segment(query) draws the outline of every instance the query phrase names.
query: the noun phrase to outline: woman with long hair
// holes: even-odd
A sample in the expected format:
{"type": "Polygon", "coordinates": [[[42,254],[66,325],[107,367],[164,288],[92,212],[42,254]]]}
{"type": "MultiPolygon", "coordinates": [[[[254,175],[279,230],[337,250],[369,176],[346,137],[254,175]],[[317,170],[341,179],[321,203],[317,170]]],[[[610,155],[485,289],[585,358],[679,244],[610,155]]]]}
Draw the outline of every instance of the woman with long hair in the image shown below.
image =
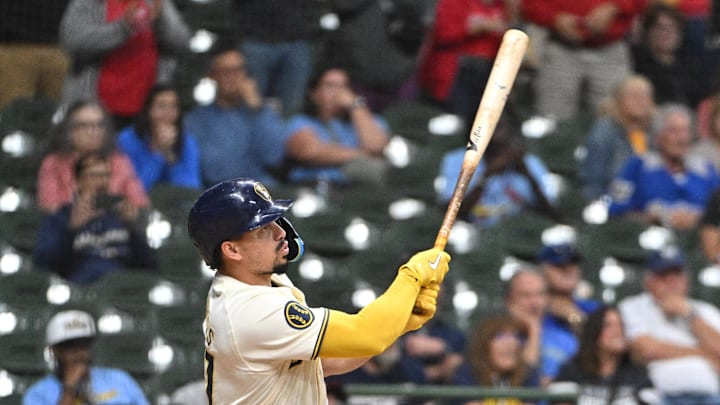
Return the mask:
{"type": "MultiPolygon", "coordinates": [[[[477,385],[489,387],[516,387],[533,385],[528,381],[532,374],[523,361],[522,356],[523,349],[527,334],[525,326],[506,315],[499,315],[487,318],[480,322],[471,335],[468,355],[465,363],[458,371],[454,379],[454,383],[460,385],[477,385]]],[[[496,404],[515,405],[521,404],[520,400],[513,398],[486,398],[465,402],[464,405],[492,405],[496,404]]]]}
{"type": "Polygon", "coordinates": [[[590,315],[587,320],[581,333],[578,353],[562,367],[557,377],[550,387],[558,387],[558,383],[572,383],[577,385],[579,397],[576,404],[609,404],[613,403],[634,404],[642,403],[640,396],[641,389],[651,387],[651,383],[644,367],[633,364],[630,358],[622,321],[619,311],[614,307],[608,306],[600,309],[590,315]]]}
{"type": "Polygon", "coordinates": [[[150,191],[156,183],[165,183],[192,188],[201,188],[199,148],[195,137],[184,130],[179,95],[173,87],[166,85],[157,85],[152,88],[134,125],[123,129],[118,135],[118,145],[130,158],[139,177],[143,183],[146,191],[150,191]]]}
{"type": "Polygon", "coordinates": [[[41,163],[38,176],[37,204],[43,211],[54,212],[65,204],[73,200],[76,187],[73,171],[75,163],[79,157],[93,153],[98,153],[109,158],[112,175],[109,181],[108,191],[112,194],[124,196],[134,207],[141,208],[149,206],[149,200],[140,181],[136,175],[131,162],[124,153],[116,149],[114,133],[110,116],[106,110],[100,103],[93,101],[79,101],[69,106],[62,119],[52,131],[48,150],[41,163]]]}

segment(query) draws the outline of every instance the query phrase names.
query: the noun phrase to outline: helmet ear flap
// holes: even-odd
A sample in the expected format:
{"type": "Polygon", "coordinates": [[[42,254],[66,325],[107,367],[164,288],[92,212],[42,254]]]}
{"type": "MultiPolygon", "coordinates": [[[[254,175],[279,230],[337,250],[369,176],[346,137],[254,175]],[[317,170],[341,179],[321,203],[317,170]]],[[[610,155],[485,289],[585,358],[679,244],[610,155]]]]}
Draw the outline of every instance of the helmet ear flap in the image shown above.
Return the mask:
{"type": "Polygon", "coordinates": [[[276,222],[285,230],[286,234],[285,238],[288,242],[289,248],[289,252],[287,256],[288,262],[293,262],[299,260],[303,256],[304,252],[304,242],[292,225],[289,220],[281,216],[276,222]]]}

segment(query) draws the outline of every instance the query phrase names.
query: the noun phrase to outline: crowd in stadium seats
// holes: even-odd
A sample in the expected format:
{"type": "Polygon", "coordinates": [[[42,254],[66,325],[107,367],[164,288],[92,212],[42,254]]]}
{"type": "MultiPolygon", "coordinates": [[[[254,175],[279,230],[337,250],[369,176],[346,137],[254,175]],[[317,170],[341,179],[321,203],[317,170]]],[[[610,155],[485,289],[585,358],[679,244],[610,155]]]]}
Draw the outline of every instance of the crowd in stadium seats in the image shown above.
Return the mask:
{"type": "MultiPolygon", "coordinates": [[[[193,383],[203,378],[202,318],[211,272],[196,255],[185,229],[188,209],[203,189],[228,178],[249,177],[262,181],[279,197],[297,200],[288,213],[306,242],[306,257],[289,267],[294,282],[309,295],[310,305],[357,311],[390,283],[393,270],[413,251],[431,246],[460,171],[469,129],[505,29],[518,28],[530,34],[530,47],[494,136],[470,184],[447,248],[453,258],[435,319],[353,373],[326,379],[332,404],[347,402],[346,383],[403,383],[499,387],[576,387],[580,400],[625,403],[720,404],[720,120],[720,8],[709,0],[386,0],[300,2],[291,0],[2,0],[0,8],[0,403],[39,403],[37,382],[49,371],[42,349],[47,327],[55,312],[77,308],[92,316],[99,365],[127,370],[153,404],[179,403],[205,387],[193,383]],[[136,365],[118,353],[120,347],[146,354],[136,365]]],[[[468,397],[466,404],[492,403],[468,397]]]]}

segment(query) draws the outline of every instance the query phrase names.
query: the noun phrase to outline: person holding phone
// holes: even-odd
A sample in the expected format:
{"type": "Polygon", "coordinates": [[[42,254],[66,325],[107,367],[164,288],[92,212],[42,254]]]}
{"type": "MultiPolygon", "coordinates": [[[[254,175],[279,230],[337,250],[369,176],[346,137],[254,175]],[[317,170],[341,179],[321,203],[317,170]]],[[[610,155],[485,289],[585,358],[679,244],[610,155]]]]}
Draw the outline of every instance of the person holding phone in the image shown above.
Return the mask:
{"type": "Polygon", "coordinates": [[[41,226],[38,241],[34,254],[35,261],[40,267],[57,273],[68,280],[81,284],[94,282],[106,274],[127,268],[140,269],[156,269],[156,257],[154,251],[149,247],[142,227],[138,208],[125,197],[109,193],[108,186],[111,173],[111,167],[109,159],[100,154],[89,154],[79,158],[74,166],[77,190],[73,201],[45,218],[41,226]]]}

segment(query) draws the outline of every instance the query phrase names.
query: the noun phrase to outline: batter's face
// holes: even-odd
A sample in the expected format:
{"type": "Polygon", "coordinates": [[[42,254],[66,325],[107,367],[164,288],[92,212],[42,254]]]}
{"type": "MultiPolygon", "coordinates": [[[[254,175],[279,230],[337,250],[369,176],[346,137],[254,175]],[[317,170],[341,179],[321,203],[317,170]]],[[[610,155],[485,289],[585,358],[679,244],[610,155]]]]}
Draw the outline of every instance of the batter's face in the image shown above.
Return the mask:
{"type": "Polygon", "coordinates": [[[286,233],[284,229],[274,221],[259,228],[244,234],[241,238],[237,240],[236,246],[241,256],[241,260],[243,267],[248,271],[250,275],[261,278],[266,277],[284,268],[287,263],[287,256],[289,252],[288,242],[285,239],[286,233]]]}

